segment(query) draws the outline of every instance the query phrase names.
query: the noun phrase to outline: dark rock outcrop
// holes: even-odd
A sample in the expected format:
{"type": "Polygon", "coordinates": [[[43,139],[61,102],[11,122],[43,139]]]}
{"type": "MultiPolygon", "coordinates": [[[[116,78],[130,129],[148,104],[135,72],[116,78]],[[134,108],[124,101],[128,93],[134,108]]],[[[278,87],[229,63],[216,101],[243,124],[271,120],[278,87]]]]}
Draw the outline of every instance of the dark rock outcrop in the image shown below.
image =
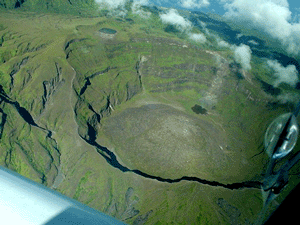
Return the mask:
{"type": "Polygon", "coordinates": [[[0,139],[1,139],[3,134],[4,126],[6,122],[7,116],[7,114],[3,112],[3,111],[0,107],[0,139]]]}
{"type": "Polygon", "coordinates": [[[10,89],[12,89],[14,86],[14,78],[15,74],[17,74],[22,67],[28,62],[29,58],[30,57],[26,57],[24,58],[19,62],[14,64],[14,65],[9,75],[10,75],[11,81],[10,85],[10,89]]]}
{"type": "Polygon", "coordinates": [[[146,214],[143,215],[140,215],[134,220],[133,225],[142,225],[146,223],[149,217],[153,212],[153,210],[148,211],[146,214]]]}
{"type": "Polygon", "coordinates": [[[201,106],[197,104],[195,104],[191,109],[197,114],[201,114],[206,115],[207,114],[207,110],[201,106]]]}
{"type": "Polygon", "coordinates": [[[50,99],[55,93],[65,82],[65,81],[62,77],[62,69],[57,62],[56,64],[55,62],[56,72],[56,76],[48,81],[44,81],[43,83],[44,93],[42,97],[42,101],[43,109],[45,109],[47,103],[50,99]]]}

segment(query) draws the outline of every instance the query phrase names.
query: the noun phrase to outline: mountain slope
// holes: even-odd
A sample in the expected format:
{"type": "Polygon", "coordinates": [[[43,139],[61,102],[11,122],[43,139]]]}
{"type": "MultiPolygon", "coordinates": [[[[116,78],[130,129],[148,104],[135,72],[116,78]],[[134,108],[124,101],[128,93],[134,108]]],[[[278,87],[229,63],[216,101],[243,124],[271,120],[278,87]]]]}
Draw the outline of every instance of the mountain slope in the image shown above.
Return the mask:
{"type": "Polygon", "coordinates": [[[0,7],[7,9],[17,9],[18,11],[22,10],[40,12],[38,13],[44,12],[61,13],[77,15],[88,16],[96,15],[98,9],[94,0],[52,0],[45,1],[41,0],[0,0],[0,7]]]}
{"type": "MultiPolygon", "coordinates": [[[[0,144],[1,164],[43,184],[130,224],[250,224],[255,218],[261,207],[260,190],[261,174],[265,166],[266,156],[261,153],[264,130],[273,118],[288,109],[276,103],[276,98],[263,90],[253,71],[242,71],[229,50],[220,50],[185,39],[183,34],[168,32],[155,13],[147,20],[131,13],[125,18],[108,18],[104,17],[84,18],[60,14],[36,14],[29,12],[10,12],[1,12],[0,85],[0,144]]],[[[28,0],[22,6],[30,5],[28,0]]]]}

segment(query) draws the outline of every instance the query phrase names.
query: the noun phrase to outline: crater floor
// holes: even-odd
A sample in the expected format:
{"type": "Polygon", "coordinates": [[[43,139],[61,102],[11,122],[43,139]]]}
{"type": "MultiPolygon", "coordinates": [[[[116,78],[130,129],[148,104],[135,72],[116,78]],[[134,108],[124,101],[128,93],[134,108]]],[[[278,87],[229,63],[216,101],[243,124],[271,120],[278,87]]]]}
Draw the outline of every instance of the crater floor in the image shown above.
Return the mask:
{"type": "Polygon", "coordinates": [[[226,145],[226,137],[225,132],[220,130],[203,116],[194,117],[186,113],[167,105],[161,104],[149,104],[136,108],[130,108],[110,117],[104,122],[103,127],[104,132],[110,139],[113,144],[116,153],[126,165],[133,169],[137,169],[146,173],[162,177],[175,178],[179,178],[183,176],[195,176],[207,178],[211,176],[211,171],[221,172],[229,161],[224,150],[226,145]]]}

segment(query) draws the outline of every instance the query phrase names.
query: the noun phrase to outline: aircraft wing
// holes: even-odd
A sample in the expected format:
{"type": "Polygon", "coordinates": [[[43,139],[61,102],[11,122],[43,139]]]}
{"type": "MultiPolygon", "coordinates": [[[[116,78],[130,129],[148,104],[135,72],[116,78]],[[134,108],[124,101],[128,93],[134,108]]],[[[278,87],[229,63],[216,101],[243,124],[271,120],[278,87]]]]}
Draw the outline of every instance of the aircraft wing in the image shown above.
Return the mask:
{"type": "Polygon", "coordinates": [[[94,225],[107,225],[112,225],[125,224],[105,214],[95,210],[79,202],[65,196],[53,190],[22,176],[10,170],[0,166],[0,206],[1,224],[7,224],[38,225],[42,224],[49,225],[94,225]]]}

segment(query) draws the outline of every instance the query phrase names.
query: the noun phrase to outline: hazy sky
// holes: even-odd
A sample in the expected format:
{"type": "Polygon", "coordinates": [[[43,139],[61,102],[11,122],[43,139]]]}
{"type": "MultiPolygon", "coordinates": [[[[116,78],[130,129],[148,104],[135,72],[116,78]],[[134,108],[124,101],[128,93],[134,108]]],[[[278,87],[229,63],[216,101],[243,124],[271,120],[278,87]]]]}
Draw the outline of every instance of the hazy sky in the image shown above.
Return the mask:
{"type": "MultiPolygon", "coordinates": [[[[205,12],[213,12],[224,16],[250,28],[254,28],[260,30],[271,37],[280,41],[282,45],[289,54],[296,55],[300,54],[300,0],[174,0],[149,0],[149,2],[157,5],[182,9],[197,10],[205,12]]],[[[286,67],[282,66],[280,62],[268,60],[267,64],[274,72],[276,79],[273,85],[277,86],[281,83],[286,83],[294,87],[298,80],[298,73],[294,65],[290,65],[286,67]]],[[[220,39],[218,44],[224,47],[230,47],[234,52],[235,60],[240,63],[245,70],[251,69],[251,50],[249,46],[245,45],[236,46],[234,45],[230,45],[220,39]]],[[[176,10],[174,10],[162,15],[164,23],[171,23],[182,27],[186,27],[187,21],[178,14],[176,10]]],[[[191,34],[190,37],[194,37],[195,34],[191,34]]]]}
{"type": "Polygon", "coordinates": [[[197,10],[205,12],[214,12],[224,16],[250,28],[261,30],[263,32],[273,38],[280,41],[288,53],[295,55],[300,54],[300,0],[174,0],[149,0],[151,3],[167,7],[181,8],[181,9],[185,8],[191,10],[197,10]]]}
{"type": "MultiPolygon", "coordinates": [[[[289,54],[294,55],[300,54],[300,0],[134,0],[134,9],[135,13],[141,13],[140,6],[152,4],[173,8],[183,8],[191,10],[198,10],[206,12],[208,11],[218,13],[225,16],[228,19],[233,20],[249,29],[254,29],[259,30],[266,35],[273,39],[281,42],[282,46],[289,54]]],[[[184,30],[191,26],[189,21],[179,15],[177,10],[174,9],[160,16],[164,23],[170,23],[176,25],[179,29],[184,30]]],[[[123,7],[123,11],[119,11],[116,13],[127,15],[124,6],[127,0],[95,0],[97,3],[105,5],[112,9],[123,7]]],[[[145,19],[148,15],[144,15],[145,19]]]]}
{"type": "MultiPolygon", "coordinates": [[[[223,0],[149,0],[149,2],[159,5],[167,7],[177,7],[184,8],[184,6],[192,6],[192,7],[188,9],[192,9],[199,10],[207,12],[208,11],[223,15],[226,11],[223,6],[224,6],[224,2],[234,2],[234,0],[225,1],[223,0]],[[198,6],[202,6],[198,8],[194,8],[198,6]]],[[[287,0],[289,7],[290,10],[294,16],[298,14],[300,14],[300,1],[298,0],[287,0]]],[[[273,2],[285,2],[285,0],[273,0],[273,2]]],[[[247,2],[257,2],[257,0],[247,0],[247,2]]]]}

